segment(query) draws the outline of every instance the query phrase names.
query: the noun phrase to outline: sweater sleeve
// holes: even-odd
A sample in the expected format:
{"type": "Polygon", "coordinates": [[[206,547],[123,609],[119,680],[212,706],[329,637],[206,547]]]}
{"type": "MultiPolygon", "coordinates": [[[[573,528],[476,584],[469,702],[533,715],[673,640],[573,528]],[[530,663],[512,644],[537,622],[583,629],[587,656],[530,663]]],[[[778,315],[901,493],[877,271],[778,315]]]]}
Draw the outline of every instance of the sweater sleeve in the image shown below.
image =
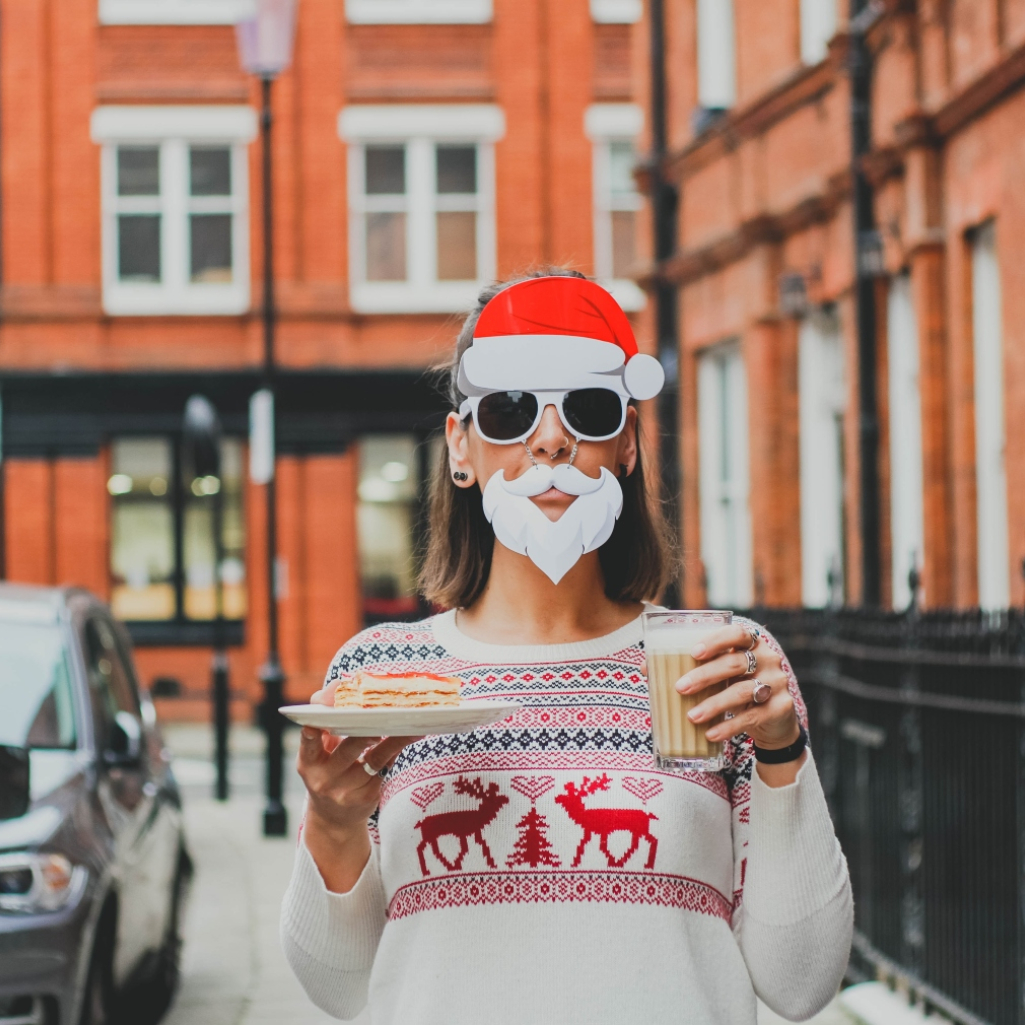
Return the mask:
{"type": "Polygon", "coordinates": [[[817,1013],[835,996],[847,966],[853,930],[853,905],[846,862],[836,838],[814,762],[810,755],[793,784],[770,789],[754,770],[751,781],[750,820],[747,836],[745,877],[737,936],[755,991],[770,1008],[787,1019],[802,1021],[817,1013]]]}
{"type": "Polygon", "coordinates": [[[373,842],[370,857],[356,885],[346,894],[338,894],[328,891],[304,842],[299,842],[292,878],[283,903],[281,925],[282,944],[289,964],[311,1001],[334,1017],[345,1020],[353,1019],[366,1005],[371,970],[386,919],[386,897],[381,877],[379,845],[373,842]]]}

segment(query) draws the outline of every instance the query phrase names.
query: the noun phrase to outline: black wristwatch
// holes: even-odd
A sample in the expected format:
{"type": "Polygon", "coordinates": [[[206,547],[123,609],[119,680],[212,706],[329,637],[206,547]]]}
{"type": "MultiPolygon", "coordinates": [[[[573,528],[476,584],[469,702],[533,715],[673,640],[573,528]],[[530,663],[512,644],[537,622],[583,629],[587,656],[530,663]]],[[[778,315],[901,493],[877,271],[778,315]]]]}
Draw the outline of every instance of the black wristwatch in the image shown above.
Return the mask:
{"type": "Polygon", "coordinates": [[[808,735],[803,725],[799,725],[799,736],[795,742],[786,747],[778,749],[764,749],[755,744],[754,749],[756,760],[764,764],[784,764],[795,760],[803,753],[808,743],[808,735]]]}

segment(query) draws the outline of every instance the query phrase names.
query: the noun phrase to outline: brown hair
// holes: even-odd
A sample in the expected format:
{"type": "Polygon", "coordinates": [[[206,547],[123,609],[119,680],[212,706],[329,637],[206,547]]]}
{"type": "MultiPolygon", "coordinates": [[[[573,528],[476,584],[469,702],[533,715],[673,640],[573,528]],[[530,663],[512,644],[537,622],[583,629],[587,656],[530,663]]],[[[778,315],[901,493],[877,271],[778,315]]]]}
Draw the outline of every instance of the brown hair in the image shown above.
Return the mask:
{"type": "MultiPolygon", "coordinates": [[[[437,462],[430,482],[427,543],[419,579],[421,593],[430,601],[446,607],[468,607],[483,594],[490,573],[494,543],[493,529],[485,516],[479,490],[454,486],[445,454],[437,462]]],[[[633,474],[620,476],[624,507],[611,537],[598,551],[607,596],[614,601],[655,600],[672,576],[672,547],[660,502],[648,492],[645,481],[640,446],[633,474]]],[[[488,302],[503,289],[526,279],[548,276],[585,277],[578,272],[564,267],[541,268],[485,288],[479,295],[476,308],[464,319],[450,363],[443,369],[444,392],[452,408],[457,411],[464,397],[457,384],[460,358],[470,344],[478,318],[488,302]]]]}

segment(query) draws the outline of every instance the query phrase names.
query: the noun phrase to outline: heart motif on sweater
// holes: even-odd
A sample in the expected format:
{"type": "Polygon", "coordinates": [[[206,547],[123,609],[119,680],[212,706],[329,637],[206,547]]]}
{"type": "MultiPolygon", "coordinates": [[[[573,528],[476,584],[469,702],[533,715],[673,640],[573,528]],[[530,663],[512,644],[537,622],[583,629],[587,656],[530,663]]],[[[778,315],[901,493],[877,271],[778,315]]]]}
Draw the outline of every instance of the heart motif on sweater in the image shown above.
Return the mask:
{"type": "Polygon", "coordinates": [[[423,810],[432,802],[440,796],[444,789],[444,782],[436,782],[427,786],[421,787],[413,790],[411,797],[412,801],[423,810]]]}
{"type": "Polygon", "coordinates": [[[532,803],[536,801],[554,786],[555,780],[553,776],[514,776],[511,781],[513,788],[530,799],[532,803]]]}
{"type": "Polygon", "coordinates": [[[663,784],[657,779],[649,779],[630,777],[626,777],[621,781],[624,789],[636,796],[646,805],[647,801],[656,796],[663,790],[663,784]]]}

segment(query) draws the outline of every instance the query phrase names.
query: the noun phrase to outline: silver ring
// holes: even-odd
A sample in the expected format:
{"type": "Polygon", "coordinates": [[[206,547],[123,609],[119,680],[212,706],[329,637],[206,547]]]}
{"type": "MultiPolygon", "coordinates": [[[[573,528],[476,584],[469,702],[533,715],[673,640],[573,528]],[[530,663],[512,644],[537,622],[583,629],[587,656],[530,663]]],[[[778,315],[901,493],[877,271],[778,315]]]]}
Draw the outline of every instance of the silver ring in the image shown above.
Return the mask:
{"type": "Polygon", "coordinates": [[[360,758],[359,763],[368,776],[374,777],[379,775],[379,771],[372,768],[367,762],[360,758]]]}
{"type": "Polygon", "coordinates": [[[744,626],[751,640],[751,642],[747,650],[751,651],[758,646],[761,636],[761,630],[755,623],[744,626]]]}
{"type": "Polygon", "coordinates": [[[754,704],[759,705],[766,703],[771,696],[772,690],[770,686],[754,678],[751,699],[754,704]]]}
{"type": "Polygon", "coordinates": [[[745,671],[745,675],[753,677],[757,670],[757,658],[753,650],[748,649],[744,651],[747,661],[747,667],[745,671]]]}

